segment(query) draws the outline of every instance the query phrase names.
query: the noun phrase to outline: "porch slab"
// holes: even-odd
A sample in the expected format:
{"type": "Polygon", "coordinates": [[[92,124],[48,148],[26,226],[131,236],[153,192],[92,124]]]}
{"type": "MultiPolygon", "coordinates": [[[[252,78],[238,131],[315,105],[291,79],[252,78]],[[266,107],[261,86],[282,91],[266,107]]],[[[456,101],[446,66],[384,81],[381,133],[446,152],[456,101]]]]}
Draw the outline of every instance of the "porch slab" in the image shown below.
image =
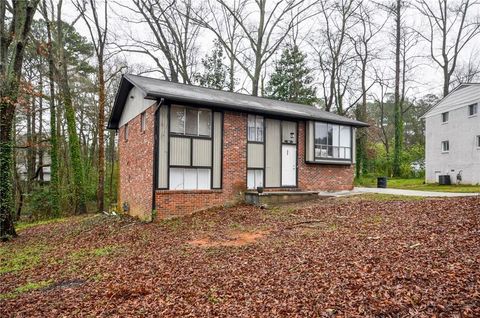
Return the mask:
{"type": "Polygon", "coordinates": [[[320,197],[330,197],[331,195],[324,194],[320,195],[320,192],[316,191],[270,191],[259,193],[256,191],[247,191],[245,194],[245,202],[249,204],[260,206],[269,206],[282,204],[287,203],[291,203],[302,202],[310,200],[318,199],[320,197]]]}

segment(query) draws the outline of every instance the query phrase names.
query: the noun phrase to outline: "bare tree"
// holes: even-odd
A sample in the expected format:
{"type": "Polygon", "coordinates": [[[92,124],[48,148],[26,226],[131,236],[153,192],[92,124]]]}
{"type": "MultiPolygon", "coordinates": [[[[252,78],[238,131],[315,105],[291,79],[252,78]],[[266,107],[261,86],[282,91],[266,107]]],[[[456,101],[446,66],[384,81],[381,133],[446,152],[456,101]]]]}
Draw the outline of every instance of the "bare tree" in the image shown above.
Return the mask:
{"type": "MultiPolygon", "coordinates": [[[[358,11],[355,15],[356,24],[359,25],[359,34],[349,35],[353,44],[354,50],[358,60],[360,74],[361,90],[361,101],[356,108],[356,118],[361,121],[367,122],[367,94],[373,83],[367,88],[367,66],[373,59],[377,58],[378,52],[378,47],[375,50],[373,41],[375,37],[383,28],[387,20],[380,24],[375,23],[373,18],[375,9],[363,3],[359,6],[358,11]]],[[[367,132],[366,128],[358,131],[356,140],[357,146],[356,174],[359,178],[366,170],[367,132]]]]}
{"type": "MultiPolygon", "coordinates": [[[[47,46],[48,68],[49,91],[50,99],[49,103],[50,121],[50,144],[51,148],[50,153],[51,169],[50,167],[51,175],[50,179],[53,213],[57,217],[60,211],[59,200],[59,166],[58,159],[59,153],[58,148],[57,123],[58,119],[56,115],[57,111],[55,101],[55,84],[54,79],[55,67],[51,26],[53,19],[53,13],[52,14],[52,18],[49,18],[46,0],[42,0],[41,11],[45,21],[47,34],[47,46]]],[[[50,6],[53,12],[53,4],[50,6]]]]}
{"type": "Polygon", "coordinates": [[[395,86],[394,97],[395,101],[394,116],[395,134],[394,143],[393,172],[394,176],[399,176],[401,167],[401,156],[403,144],[403,131],[402,108],[400,96],[401,67],[401,32],[402,10],[402,0],[396,0],[394,11],[393,9],[395,20],[395,86]]]}
{"type": "Polygon", "coordinates": [[[89,32],[94,48],[98,64],[97,68],[98,90],[98,163],[97,209],[99,213],[104,211],[104,196],[105,174],[105,144],[104,137],[106,92],[105,94],[105,73],[104,69],[105,59],[105,51],[108,29],[108,10],[107,1],[105,0],[100,4],[102,12],[103,21],[100,21],[99,14],[99,3],[95,0],[88,0],[89,8],[87,8],[87,0],[77,0],[73,3],[80,12],[89,32]],[[91,11],[89,15],[87,11],[91,11]]]}
{"type": "Polygon", "coordinates": [[[196,19],[200,24],[213,32],[219,39],[230,57],[234,57],[236,62],[246,74],[250,80],[252,85],[251,94],[255,96],[259,95],[262,71],[294,26],[309,17],[305,13],[312,5],[304,6],[305,0],[293,1],[281,1],[257,0],[253,3],[248,0],[243,0],[236,2],[232,5],[222,0],[216,0],[224,15],[231,16],[230,25],[235,25],[237,29],[231,30],[241,35],[242,40],[240,49],[236,44],[232,46],[232,39],[237,39],[235,34],[231,39],[225,39],[222,35],[221,30],[217,29],[216,20],[210,21],[197,15],[196,19]],[[252,8],[250,12],[246,10],[252,8]],[[293,16],[289,14],[293,12],[293,16]]]}
{"type": "Polygon", "coordinates": [[[219,5],[217,0],[207,0],[206,5],[208,10],[212,14],[206,15],[201,12],[196,12],[195,19],[201,26],[213,31],[224,48],[228,59],[229,91],[235,91],[236,58],[239,54],[240,47],[243,38],[238,30],[239,30],[239,21],[234,17],[235,15],[242,16],[248,1],[242,0],[234,0],[229,10],[224,5],[219,5]],[[236,14],[234,15],[230,14],[230,10],[236,14]]]}
{"type": "Polygon", "coordinates": [[[87,212],[86,207],[86,195],[84,186],[84,165],[81,158],[81,151],[79,139],[76,129],[75,109],[73,105],[72,92],[69,82],[68,67],[64,46],[64,27],[62,19],[62,12],[63,0],[59,0],[57,4],[57,14],[56,27],[58,47],[58,62],[60,66],[58,68],[59,85],[60,87],[65,110],[65,118],[67,123],[68,137],[68,142],[72,169],[76,200],[75,212],[78,214],[82,214],[87,212]]]}
{"type": "Polygon", "coordinates": [[[480,21],[478,15],[472,17],[472,12],[480,3],[479,1],[471,0],[461,0],[460,3],[451,3],[454,1],[444,0],[439,0],[435,3],[425,0],[417,0],[416,5],[418,11],[428,20],[428,27],[426,32],[418,31],[419,36],[429,43],[430,49],[430,56],[435,63],[440,66],[443,72],[443,96],[448,95],[451,82],[451,78],[457,66],[459,54],[471,40],[475,38],[480,32],[480,21]]]}
{"type": "Polygon", "coordinates": [[[378,120],[376,124],[379,128],[377,138],[379,138],[384,146],[388,158],[391,151],[390,139],[390,135],[387,129],[387,120],[386,101],[388,96],[391,96],[392,80],[386,76],[384,70],[374,69],[375,76],[374,81],[377,87],[374,93],[370,94],[379,111],[378,120]]]}
{"type": "Polygon", "coordinates": [[[120,1],[116,2],[118,6],[125,8],[134,13],[140,18],[136,19],[123,16],[122,18],[131,25],[138,24],[146,24],[152,33],[154,40],[147,40],[143,38],[137,33],[128,35],[130,43],[120,46],[119,49],[125,51],[143,54],[149,56],[155,63],[159,71],[165,79],[175,82],[182,82],[190,84],[192,83],[193,68],[196,66],[198,49],[197,42],[201,27],[193,21],[193,13],[202,10],[195,10],[194,1],[190,0],[132,0],[133,5],[127,5],[120,1]]]}
{"type": "Polygon", "coordinates": [[[338,113],[345,113],[347,109],[353,107],[358,100],[352,103],[347,107],[344,107],[344,102],[345,94],[351,89],[349,85],[353,81],[355,66],[355,57],[352,53],[353,48],[349,40],[349,36],[354,25],[354,15],[361,2],[354,0],[343,0],[336,2],[331,2],[327,0],[318,1],[321,13],[319,17],[319,24],[325,26],[315,33],[315,39],[311,42],[311,46],[314,50],[318,58],[318,65],[320,73],[322,77],[321,82],[323,94],[324,107],[326,111],[331,111],[335,105],[338,113]],[[319,34],[321,37],[320,41],[317,39],[319,34]]]}
{"type": "Polygon", "coordinates": [[[471,53],[467,61],[463,61],[459,62],[457,67],[452,75],[451,86],[458,86],[459,84],[476,82],[480,81],[480,58],[478,58],[479,54],[478,50],[471,53]]]}

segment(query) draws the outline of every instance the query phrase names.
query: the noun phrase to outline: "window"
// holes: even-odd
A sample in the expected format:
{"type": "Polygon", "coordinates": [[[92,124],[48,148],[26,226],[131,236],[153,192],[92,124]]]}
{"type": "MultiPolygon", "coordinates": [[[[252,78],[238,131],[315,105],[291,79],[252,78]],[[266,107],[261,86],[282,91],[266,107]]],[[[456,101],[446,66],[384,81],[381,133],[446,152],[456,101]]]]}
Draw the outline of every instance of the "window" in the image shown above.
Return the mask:
{"type": "Polygon", "coordinates": [[[476,146],[479,150],[480,148],[480,135],[476,136],[476,146]]]}
{"type": "Polygon", "coordinates": [[[473,104],[468,106],[468,112],[469,116],[473,116],[477,114],[478,110],[478,104],[473,104]]]}
{"type": "Polygon", "coordinates": [[[247,188],[250,189],[256,189],[259,187],[263,187],[263,170],[261,169],[249,169],[247,173],[247,188]]]}
{"type": "Polygon", "coordinates": [[[448,140],[446,141],[442,141],[441,145],[442,151],[443,152],[449,152],[449,142],[448,140]]]}
{"type": "Polygon", "coordinates": [[[447,112],[445,112],[441,114],[442,118],[442,123],[447,123],[449,119],[449,113],[447,112]]]}
{"type": "Polygon", "coordinates": [[[128,136],[129,132],[128,127],[129,129],[128,124],[127,122],[124,126],[124,140],[125,142],[128,141],[128,136]]]}
{"type": "Polygon", "coordinates": [[[252,115],[248,115],[248,141],[259,142],[263,142],[264,138],[264,120],[262,116],[252,115]]]}
{"type": "Polygon", "coordinates": [[[169,190],[195,190],[210,189],[211,177],[210,178],[211,171],[210,169],[182,168],[170,168],[170,181],[169,190]]]}
{"type": "Polygon", "coordinates": [[[146,126],[146,112],[143,112],[142,114],[141,112],[140,123],[141,132],[145,132],[146,126]]]}
{"type": "Polygon", "coordinates": [[[351,126],[346,126],[320,122],[315,122],[315,136],[314,153],[315,159],[328,159],[347,160],[351,160],[351,126]]]}
{"type": "Polygon", "coordinates": [[[171,119],[170,128],[170,132],[177,134],[195,136],[205,136],[210,137],[211,133],[211,111],[207,109],[203,109],[191,108],[180,106],[172,106],[171,108],[170,121],[171,119]]]}

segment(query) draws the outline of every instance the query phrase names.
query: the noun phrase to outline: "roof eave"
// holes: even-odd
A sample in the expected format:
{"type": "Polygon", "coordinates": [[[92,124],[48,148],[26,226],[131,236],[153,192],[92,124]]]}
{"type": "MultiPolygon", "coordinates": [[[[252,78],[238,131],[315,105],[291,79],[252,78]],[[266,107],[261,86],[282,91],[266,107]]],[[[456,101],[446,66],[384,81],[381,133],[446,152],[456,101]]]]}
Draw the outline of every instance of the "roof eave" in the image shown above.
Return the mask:
{"type": "MultiPolygon", "coordinates": [[[[321,120],[329,122],[347,125],[360,128],[371,126],[366,123],[354,120],[351,121],[345,120],[325,119],[320,117],[304,116],[293,114],[286,115],[286,114],[282,112],[270,111],[259,110],[252,107],[245,106],[241,107],[237,106],[233,107],[227,104],[210,101],[207,103],[213,107],[234,111],[242,111],[254,113],[259,114],[266,114],[280,117],[289,118],[301,119],[306,120],[321,120]]],[[[162,98],[181,103],[205,104],[205,102],[188,98],[183,98],[176,95],[160,94],[153,92],[147,92],[146,97],[147,98],[157,99],[162,98]]]]}
{"type": "Polygon", "coordinates": [[[109,119],[107,129],[118,130],[118,126],[123,109],[130,90],[134,85],[126,76],[122,75],[120,86],[115,97],[115,99],[109,119]]]}

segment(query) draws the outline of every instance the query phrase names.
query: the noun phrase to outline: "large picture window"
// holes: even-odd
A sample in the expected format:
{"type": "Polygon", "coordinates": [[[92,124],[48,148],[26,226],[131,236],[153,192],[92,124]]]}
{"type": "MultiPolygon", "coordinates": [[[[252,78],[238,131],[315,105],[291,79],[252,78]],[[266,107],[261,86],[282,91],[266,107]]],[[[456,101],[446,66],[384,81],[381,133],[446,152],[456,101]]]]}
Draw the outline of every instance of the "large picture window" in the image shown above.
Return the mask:
{"type": "Polygon", "coordinates": [[[194,190],[211,189],[211,169],[195,168],[170,168],[170,184],[169,186],[170,190],[194,190]]]}
{"type": "Polygon", "coordinates": [[[352,138],[351,127],[342,125],[319,122],[315,122],[314,151],[315,160],[330,159],[351,161],[352,157],[352,138]]]}
{"type": "Polygon", "coordinates": [[[263,142],[264,138],[264,119],[262,116],[252,115],[248,115],[248,141],[252,142],[263,142]]]}
{"type": "Polygon", "coordinates": [[[207,109],[201,109],[191,108],[180,106],[171,106],[171,120],[170,129],[171,133],[183,135],[196,136],[200,136],[211,137],[211,111],[207,109]]]}

